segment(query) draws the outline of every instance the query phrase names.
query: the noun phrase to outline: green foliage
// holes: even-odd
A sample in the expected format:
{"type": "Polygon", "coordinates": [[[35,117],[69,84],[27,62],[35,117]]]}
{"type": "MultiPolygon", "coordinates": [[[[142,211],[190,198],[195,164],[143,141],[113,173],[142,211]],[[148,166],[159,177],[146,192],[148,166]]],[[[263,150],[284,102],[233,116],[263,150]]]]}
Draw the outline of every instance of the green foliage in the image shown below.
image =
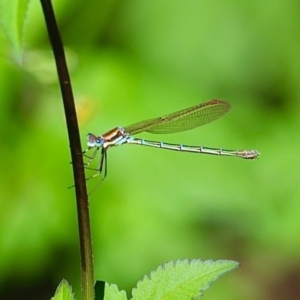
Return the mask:
{"type": "Polygon", "coordinates": [[[0,24],[5,33],[5,34],[11,45],[16,58],[20,63],[22,54],[22,45],[25,26],[24,28],[24,24],[26,19],[26,15],[28,7],[29,0],[0,0],[0,24]]]}
{"type": "MultiPolygon", "coordinates": [[[[105,294],[104,298],[101,298],[101,300],[103,299],[106,300],[125,300],[127,299],[126,292],[124,291],[119,291],[119,290],[117,286],[118,285],[112,284],[105,283],[105,294]]],[[[96,296],[96,300],[100,300],[100,298],[97,298],[97,294],[96,296]]]]}
{"type": "Polygon", "coordinates": [[[202,296],[204,291],[208,289],[211,284],[223,274],[237,267],[239,263],[232,261],[215,261],[217,262],[198,260],[182,260],[180,261],[171,261],[159,267],[156,271],[152,271],[149,276],[145,276],[142,280],[137,283],[137,288],[133,289],[133,300],[145,300],[147,299],[152,300],[184,300],[197,299],[202,296]]]}
{"type": "Polygon", "coordinates": [[[51,300],[75,300],[75,299],[72,293],[72,289],[71,287],[66,280],[62,280],[57,289],[55,293],[54,297],[51,298],[51,300]]]}
{"type": "MultiPolygon", "coordinates": [[[[206,261],[194,259],[196,260],[185,260],[171,261],[161,266],[156,270],[147,275],[137,283],[137,287],[132,290],[132,300],[177,300],[184,300],[197,299],[202,296],[204,291],[208,289],[212,283],[225,273],[238,267],[239,263],[232,261],[227,261],[223,260],[215,261],[208,260],[206,261]]],[[[126,300],[127,298],[125,291],[119,291],[118,287],[114,284],[110,285],[106,283],[104,300],[126,300]]],[[[96,292],[96,300],[102,300],[102,296],[96,292]]]]}

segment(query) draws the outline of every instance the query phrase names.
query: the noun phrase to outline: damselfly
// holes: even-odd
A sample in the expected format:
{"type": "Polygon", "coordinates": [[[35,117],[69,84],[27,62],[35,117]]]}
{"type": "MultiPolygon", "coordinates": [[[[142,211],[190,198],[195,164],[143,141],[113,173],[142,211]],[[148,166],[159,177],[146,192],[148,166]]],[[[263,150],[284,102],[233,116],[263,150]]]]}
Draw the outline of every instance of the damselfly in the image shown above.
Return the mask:
{"type": "Polygon", "coordinates": [[[191,146],[152,141],[131,137],[134,135],[143,132],[147,132],[155,134],[166,134],[180,132],[192,129],[214,121],[223,116],[230,110],[231,106],[228,102],[221,100],[215,99],[168,115],[139,122],[129,126],[123,127],[117,127],[98,137],[90,132],[87,136],[87,141],[88,148],[82,154],[90,159],[86,164],[86,168],[96,156],[101,147],[101,156],[99,168],[96,169],[97,173],[87,179],[91,179],[101,174],[104,167],[104,175],[101,183],[107,175],[107,152],[108,148],[124,144],[131,144],[154,147],[163,149],[187,152],[209,154],[213,155],[232,156],[240,157],[246,159],[253,159],[258,157],[259,152],[255,150],[230,150],[211,148],[200,146],[191,146]],[[94,152],[90,157],[85,154],[92,148],[96,148],[94,152]]]}

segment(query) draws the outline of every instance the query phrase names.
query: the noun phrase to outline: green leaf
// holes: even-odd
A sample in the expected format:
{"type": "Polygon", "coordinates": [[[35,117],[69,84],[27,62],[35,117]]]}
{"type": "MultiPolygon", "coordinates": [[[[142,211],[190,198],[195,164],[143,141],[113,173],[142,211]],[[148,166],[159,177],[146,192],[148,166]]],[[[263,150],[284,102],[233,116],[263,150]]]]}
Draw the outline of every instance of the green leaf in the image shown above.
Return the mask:
{"type": "Polygon", "coordinates": [[[66,280],[63,279],[59,285],[57,289],[53,298],[50,299],[52,300],[74,300],[71,287],[66,280]]]}
{"type": "Polygon", "coordinates": [[[216,261],[206,260],[208,261],[198,260],[180,260],[178,261],[171,261],[159,267],[156,271],[152,271],[150,275],[146,275],[142,280],[138,282],[137,287],[132,292],[134,300],[144,300],[148,299],[155,300],[161,299],[168,300],[185,300],[197,299],[202,296],[204,291],[209,288],[209,286],[223,274],[233,269],[238,267],[238,263],[234,261],[222,260],[216,261]]]}
{"type": "Polygon", "coordinates": [[[28,6],[29,0],[0,0],[0,24],[4,32],[12,47],[17,60],[20,62],[22,55],[22,44],[24,29],[24,25],[26,17],[27,8],[28,6]]]}
{"type": "Polygon", "coordinates": [[[118,286],[114,284],[110,285],[107,283],[105,283],[105,293],[104,300],[125,300],[127,299],[126,292],[124,291],[119,291],[118,286]]]}

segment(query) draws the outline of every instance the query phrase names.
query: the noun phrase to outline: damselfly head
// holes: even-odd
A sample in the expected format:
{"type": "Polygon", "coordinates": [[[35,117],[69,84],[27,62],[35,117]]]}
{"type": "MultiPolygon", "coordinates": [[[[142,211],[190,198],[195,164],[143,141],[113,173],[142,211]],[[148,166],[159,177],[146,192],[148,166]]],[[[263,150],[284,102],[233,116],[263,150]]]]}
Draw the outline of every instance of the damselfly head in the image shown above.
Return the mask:
{"type": "Polygon", "coordinates": [[[98,148],[102,146],[103,144],[103,140],[102,136],[95,136],[94,134],[90,133],[87,136],[87,143],[88,147],[93,148],[91,147],[96,147],[98,148]]]}

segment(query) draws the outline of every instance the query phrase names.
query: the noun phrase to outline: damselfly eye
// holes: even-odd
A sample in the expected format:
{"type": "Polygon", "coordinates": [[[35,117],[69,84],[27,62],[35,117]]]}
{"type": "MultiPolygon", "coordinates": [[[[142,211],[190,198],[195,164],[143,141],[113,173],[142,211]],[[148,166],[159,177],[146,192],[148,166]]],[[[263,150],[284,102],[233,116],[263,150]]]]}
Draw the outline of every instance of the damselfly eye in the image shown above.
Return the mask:
{"type": "Polygon", "coordinates": [[[101,147],[103,143],[103,138],[102,140],[101,136],[98,137],[93,134],[89,133],[87,136],[87,145],[90,147],[101,147]]]}
{"type": "Polygon", "coordinates": [[[97,139],[95,138],[97,137],[93,134],[89,133],[88,135],[87,133],[87,140],[90,141],[97,139]]]}

